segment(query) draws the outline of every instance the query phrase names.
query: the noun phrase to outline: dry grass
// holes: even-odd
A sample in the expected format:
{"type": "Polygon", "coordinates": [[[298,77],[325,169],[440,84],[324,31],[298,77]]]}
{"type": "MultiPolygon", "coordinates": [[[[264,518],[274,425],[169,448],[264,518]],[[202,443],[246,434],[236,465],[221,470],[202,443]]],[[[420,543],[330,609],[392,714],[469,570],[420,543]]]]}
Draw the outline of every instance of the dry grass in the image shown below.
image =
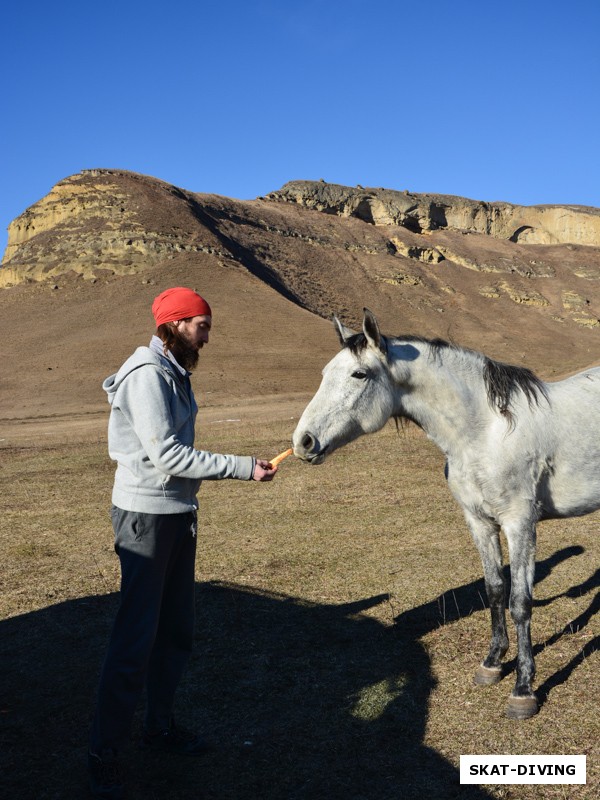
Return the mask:
{"type": "MultiPolygon", "coordinates": [[[[458,509],[444,484],[442,455],[413,428],[398,436],[393,426],[334,455],[325,465],[313,469],[287,459],[273,484],[206,483],[201,491],[196,652],[180,692],[180,717],[184,723],[206,728],[218,745],[215,753],[198,762],[172,763],[135,754],[130,767],[131,799],[290,800],[383,800],[412,797],[531,800],[545,798],[590,800],[600,793],[597,653],[592,652],[597,628],[596,517],[540,525],[538,579],[533,629],[543,706],[537,718],[516,724],[503,716],[512,676],[496,687],[474,687],[470,678],[486,647],[490,620],[484,606],[480,564],[458,509]],[[588,754],[588,786],[459,786],[457,767],[461,753],[588,754]]],[[[108,515],[112,469],[103,442],[1,451],[0,529],[2,646],[1,765],[6,797],[32,798],[84,798],[86,737],[97,676],[117,598],[119,576],[108,515]]],[[[212,426],[201,434],[206,449],[271,456],[287,446],[288,425],[276,422],[255,429],[239,424],[212,426]]]]}

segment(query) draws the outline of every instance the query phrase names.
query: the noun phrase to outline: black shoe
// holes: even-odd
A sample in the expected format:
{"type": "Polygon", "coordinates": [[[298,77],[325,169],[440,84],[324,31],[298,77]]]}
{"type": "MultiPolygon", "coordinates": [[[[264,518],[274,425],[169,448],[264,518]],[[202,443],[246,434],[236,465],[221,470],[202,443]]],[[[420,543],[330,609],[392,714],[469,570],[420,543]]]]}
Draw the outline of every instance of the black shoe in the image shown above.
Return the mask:
{"type": "Polygon", "coordinates": [[[108,750],[99,755],[89,752],[88,757],[89,782],[92,795],[101,800],[121,800],[125,797],[120,765],[116,754],[113,750],[108,750]]]}
{"type": "Polygon", "coordinates": [[[173,753],[190,756],[197,756],[202,755],[210,751],[212,747],[207,741],[201,738],[194,733],[171,723],[170,728],[164,730],[154,734],[144,732],[142,740],[142,747],[152,750],[168,753],[173,753]]]}

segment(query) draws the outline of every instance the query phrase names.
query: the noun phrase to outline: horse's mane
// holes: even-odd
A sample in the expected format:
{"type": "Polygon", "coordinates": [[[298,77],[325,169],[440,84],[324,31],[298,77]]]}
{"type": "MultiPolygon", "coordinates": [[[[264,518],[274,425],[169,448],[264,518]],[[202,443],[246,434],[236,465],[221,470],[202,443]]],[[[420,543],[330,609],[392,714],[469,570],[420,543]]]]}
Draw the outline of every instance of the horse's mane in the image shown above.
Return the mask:
{"type": "MultiPolygon", "coordinates": [[[[433,339],[412,335],[391,338],[404,342],[413,342],[427,344],[431,349],[432,358],[442,358],[444,351],[462,352],[483,362],[482,374],[489,404],[513,423],[513,417],[511,406],[515,393],[520,390],[524,395],[530,407],[534,404],[538,405],[542,397],[549,400],[543,381],[527,368],[511,365],[494,360],[481,353],[454,344],[439,338],[433,339]]],[[[364,333],[357,333],[349,338],[345,344],[357,357],[366,349],[368,342],[364,333]]]]}
{"type": "Polygon", "coordinates": [[[496,361],[484,356],[484,380],[490,405],[497,408],[502,415],[512,418],[512,414],[510,408],[513,395],[517,390],[521,390],[525,396],[530,407],[534,404],[539,405],[540,398],[549,399],[543,381],[527,368],[510,365],[496,361]]]}

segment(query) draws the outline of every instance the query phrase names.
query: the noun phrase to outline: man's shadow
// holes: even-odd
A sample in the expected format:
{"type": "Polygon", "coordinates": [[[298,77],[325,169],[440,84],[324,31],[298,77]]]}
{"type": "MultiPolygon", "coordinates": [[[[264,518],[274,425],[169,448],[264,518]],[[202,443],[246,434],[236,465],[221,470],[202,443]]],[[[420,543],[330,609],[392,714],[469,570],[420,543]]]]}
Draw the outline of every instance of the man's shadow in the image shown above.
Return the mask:
{"type": "MultiPolygon", "coordinates": [[[[389,627],[362,612],[387,598],[383,595],[344,605],[320,604],[230,584],[204,583],[197,586],[197,628],[195,653],[178,696],[179,722],[202,730],[215,743],[215,750],[202,758],[176,761],[131,751],[129,755],[130,800],[390,800],[431,797],[441,800],[490,800],[490,794],[478,786],[460,786],[457,768],[434,750],[423,744],[429,696],[434,684],[429,658],[420,640],[429,631],[482,609],[483,581],[475,581],[400,615],[389,627]]],[[[0,705],[0,784],[6,797],[72,799],[85,797],[85,759],[88,731],[100,663],[118,600],[116,594],[70,601],[0,623],[2,694],[0,705]]],[[[566,547],[538,565],[538,581],[544,578],[556,564],[583,551],[566,547]]],[[[576,658],[546,683],[545,696],[577,667],[576,658]]],[[[565,594],[597,589],[598,575],[565,594]]],[[[579,621],[585,625],[598,608],[593,600],[587,618],[579,621]]]]}

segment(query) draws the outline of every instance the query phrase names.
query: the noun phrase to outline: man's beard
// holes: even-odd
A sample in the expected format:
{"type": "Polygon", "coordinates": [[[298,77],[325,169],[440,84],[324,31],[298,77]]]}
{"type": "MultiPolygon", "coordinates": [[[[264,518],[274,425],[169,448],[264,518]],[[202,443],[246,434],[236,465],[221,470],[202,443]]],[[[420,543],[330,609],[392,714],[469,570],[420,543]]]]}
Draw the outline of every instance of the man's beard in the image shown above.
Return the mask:
{"type": "Polygon", "coordinates": [[[190,344],[183,334],[182,334],[174,328],[173,333],[175,337],[175,341],[171,348],[171,352],[179,365],[188,371],[193,371],[197,365],[199,360],[199,348],[190,344]]]}

